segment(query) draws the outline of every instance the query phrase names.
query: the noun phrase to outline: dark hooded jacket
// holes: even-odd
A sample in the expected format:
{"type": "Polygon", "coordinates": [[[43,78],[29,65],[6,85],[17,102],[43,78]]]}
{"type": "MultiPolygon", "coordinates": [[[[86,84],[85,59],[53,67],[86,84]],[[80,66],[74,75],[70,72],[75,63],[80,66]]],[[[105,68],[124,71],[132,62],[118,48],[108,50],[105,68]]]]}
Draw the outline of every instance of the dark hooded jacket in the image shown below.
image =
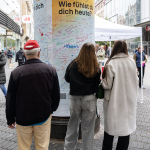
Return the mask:
{"type": "Polygon", "coordinates": [[[0,84],[5,84],[6,82],[5,68],[4,67],[6,63],[6,60],[4,52],[0,52],[0,84]]]}
{"type": "Polygon", "coordinates": [[[24,50],[19,50],[16,54],[16,63],[17,61],[20,62],[24,62],[25,61],[25,57],[23,51],[24,50]]]}
{"type": "Polygon", "coordinates": [[[46,64],[41,61],[37,59],[31,59],[29,60],[28,60],[23,64],[12,71],[10,77],[6,101],[6,112],[7,124],[10,125],[16,121],[17,124],[26,126],[39,123],[44,121],[55,111],[56,111],[59,105],[60,97],[60,91],[58,78],[56,70],[51,66],[46,64]]]}
{"type": "Polygon", "coordinates": [[[13,55],[12,51],[8,50],[7,53],[7,55],[8,59],[12,58],[12,53],[13,55]]]}

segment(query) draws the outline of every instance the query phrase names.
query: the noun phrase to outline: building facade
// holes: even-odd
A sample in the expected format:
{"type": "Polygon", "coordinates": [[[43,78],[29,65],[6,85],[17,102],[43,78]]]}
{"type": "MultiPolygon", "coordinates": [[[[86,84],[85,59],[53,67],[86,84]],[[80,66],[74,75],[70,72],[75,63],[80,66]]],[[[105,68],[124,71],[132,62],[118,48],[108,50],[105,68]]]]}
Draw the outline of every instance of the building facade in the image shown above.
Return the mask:
{"type": "MultiPolygon", "coordinates": [[[[150,0],[105,0],[104,3],[104,16],[103,18],[107,19],[112,22],[128,26],[131,26],[142,27],[143,35],[142,40],[143,38],[143,44],[145,52],[149,55],[150,55],[150,0]]],[[[140,38],[135,38],[137,39],[133,39],[127,40],[128,48],[129,51],[132,52],[140,45],[140,38]]],[[[96,4],[99,2],[97,0],[97,2],[96,4]]],[[[96,5],[94,6],[96,7],[96,5]]]]}
{"type": "Polygon", "coordinates": [[[96,0],[95,9],[95,14],[101,17],[102,18],[104,18],[104,7],[105,1],[103,0],[98,0],[97,2],[96,0]]]}
{"type": "Polygon", "coordinates": [[[25,21],[22,22],[23,35],[22,38],[22,48],[26,42],[30,39],[34,39],[34,30],[33,15],[33,1],[31,0],[20,0],[21,6],[22,6],[21,9],[21,14],[23,19],[28,21],[23,22],[25,21]]]}
{"type": "Polygon", "coordinates": [[[9,4],[7,0],[1,0],[0,9],[0,49],[6,50],[7,49],[10,47],[15,51],[18,50],[21,44],[21,26],[20,5],[18,1],[18,0],[9,1],[9,4]]]}
{"type": "MultiPolygon", "coordinates": [[[[139,22],[135,25],[134,26],[138,27],[142,27],[143,41],[143,45],[144,49],[148,56],[149,54],[150,56],[150,0],[141,0],[141,22],[139,22]]],[[[139,45],[139,42],[138,43],[139,45]]]]}
{"type": "Polygon", "coordinates": [[[23,47],[27,40],[32,39],[34,39],[34,33],[33,14],[33,0],[1,0],[0,7],[0,49],[4,49],[5,50],[9,48],[11,48],[17,51],[21,48],[19,47],[23,47]],[[30,22],[29,20],[30,18],[30,22]]]}

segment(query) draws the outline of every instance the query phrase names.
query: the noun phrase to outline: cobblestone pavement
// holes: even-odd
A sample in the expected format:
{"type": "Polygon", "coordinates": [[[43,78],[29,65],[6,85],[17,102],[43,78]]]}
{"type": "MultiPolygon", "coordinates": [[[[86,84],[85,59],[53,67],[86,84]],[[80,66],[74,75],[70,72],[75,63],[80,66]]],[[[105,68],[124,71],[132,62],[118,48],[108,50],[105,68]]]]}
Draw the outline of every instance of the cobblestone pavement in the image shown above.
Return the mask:
{"type": "MultiPolygon", "coordinates": [[[[142,104],[141,101],[141,92],[139,88],[138,95],[137,115],[137,128],[135,132],[131,135],[129,150],[150,150],[150,77],[149,79],[150,73],[150,58],[149,56],[148,61],[146,67],[144,81],[144,87],[147,88],[143,90],[144,94],[144,99],[142,104]]],[[[5,99],[0,89],[0,150],[17,150],[17,142],[16,131],[8,128],[6,123],[5,114],[5,99]]],[[[103,108],[102,104],[103,102],[102,100],[98,100],[98,107],[100,111],[101,117],[101,128],[100,132],[95,135],[95,149],[93,150],[101,150],[102,143],[103,139],[103,108]]],[[[54,140],[52,138],[50,144],[49,149],[52,150],[63,150],[63,146],[64,142],[62,141],[54,140]]],[[[7,65],[6,67],[7,81],[6,86],[7,86],[9,78],[11,71],[18,65],[14,62],[13,69],[8,69],[7,65]]],[[[79,141],[76,150],[79,150],[81,146],[81,141],[79,141]]],[[[35,150],[34,141],[31,146],[31,150],[35,150]]],[[[117,142],[117,138],[115,138],[114,141],[114,150],[117,142]]]]}

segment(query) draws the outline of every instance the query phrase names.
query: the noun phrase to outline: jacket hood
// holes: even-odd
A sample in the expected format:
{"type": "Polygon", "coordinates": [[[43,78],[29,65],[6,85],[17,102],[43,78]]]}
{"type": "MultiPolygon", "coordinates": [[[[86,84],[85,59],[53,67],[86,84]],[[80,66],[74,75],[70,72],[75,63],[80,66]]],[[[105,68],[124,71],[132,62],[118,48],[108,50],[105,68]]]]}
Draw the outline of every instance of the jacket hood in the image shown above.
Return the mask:
{"type": "Polygon", "coordinates": [[[20,53],[23,53],[23,50],[19,50],[20,53]]]}
{"type": "Polygon", "coordinates": [[[120,53],[112,57],[112,59],[116,58],[120,58],[129,57],[127,54],[123,53],[120,53]]]}

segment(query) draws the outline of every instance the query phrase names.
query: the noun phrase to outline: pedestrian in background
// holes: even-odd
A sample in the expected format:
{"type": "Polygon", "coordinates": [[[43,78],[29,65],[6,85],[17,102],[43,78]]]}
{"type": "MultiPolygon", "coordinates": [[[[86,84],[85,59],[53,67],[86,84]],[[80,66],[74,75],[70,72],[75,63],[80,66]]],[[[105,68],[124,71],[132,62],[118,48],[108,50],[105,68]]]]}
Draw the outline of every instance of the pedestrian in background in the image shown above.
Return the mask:
{"type": "Polygon", "coordinates": [[[137,87],[138,81],[136,67],[134,60],[129,57],[128,55],[127,46],[125,42],[123,41],[116,41],[115,43],[110,57],[106,63],[104,71],[102,77],[103,77],[102,84],[103,87],[105,91],[103,107],[104,109],[104,131],[103,150],[112,150],[113,146],[113,142],[114,136],[119,136],[116,150],[127,150],[129,145],[130,134],[132,134],[136,129],[136,117],[137,97],[138,93],[137,92],[137,87]]]}
{"type": "Polygon", "coordinates": [[[7,123],[9,128],[15,128],[15,122],[16,124],[17,135],[18,145],[18,150],[30,150],[31,142],[34,134],[34,138],[36,150],[48,150],[49,142],[50,138],[51,124],[51,120],[52,114],[58,107],[60,99],[60,90],[59,86],[58,77],[55,69],[51,66],[46,64],[39,60],[40,56],[40,48],[38,43],[34,40],[29,40],[24,47],[24,51],[27,61],[22,65],[13,70],[11,74],[8,88],[8,92],[6,100],[6,113],[7,123]]]}
{"type": "Polygon", "coordinates": [[[82,150],[94,150],[94,129],[96,116],[96,112],[97,100],[95,96],[96,91],[97,93],[99,82],[100,84],[100,78],[101,72],[99,68],[99,64],[97,60],[97,58],[95,54],[95,48],[93,44],[91,43],[85,43],[82,47],[79,54],[68,66],[66,70],[65,78],[66,82],[70,83],[70,119],[68,124],[67,131],[65,139],[65,143],[64,150],[75,150],[76,145],[78,138],[80,119],[81,119],[82,141],[82,150]]]}
{"type": "Polygon", "coordinates": [[[1,51],[0,52],[0,87],[5,97],[6,97],[7,94],[7,90],[5,86],[6,80],[5,70],[6,60],[5,54],[3,50],[1,51]]]}
{"type": "Polygon", "coordinates": [[[110,56],[110,47],[108,47],[107,52],[107,58],[111,57],[110,56]]]}
{"type": "Polygon", "coordinates": [[[134,53],[137,53],[138,52],[138,48],[137,47],[134,53]]]}
{"type": "Polygon", "coordinates": [[[133,58],[135,61],[138,72],[139,82],[139,88],[143,87],[141,88],[146,89],[142,86],[144,85],[141,83],[141,78],[142,76],[142,81],[143,81],[145,70],[145,64],[147,61],[145,54],[143,51],[144,50],[142,47],[142,75],[141,72],[141,47],[138,47],[138,52],[136,52],[133,56],[133,58]]]}
{"type": "Polygon", "coordinates": [[[25,58],[24,53],[21,47],[20,49],[16,54],[16,62],[18,62],[18,66],[22,65],[25,61],[25,58]]]}
{"type": "Polygon", "coordinates": [[[103,65],[104,67],[105,54],[104,46],[102,45],[99,50],[96,54],[98,61],[100,64],[100,69],[103,65]]]}
{"type": "Polygon", "coordinates": [[[12,63],[11,65],[12,57],[13,54],[10,47],[9,50],[7,52],[7,56],[8,60],[7,58],[8,62],[8,67],[11,68],[12,68],[12,63]]]}
{"type": "Polygon", "coordinates": [[[105,60],[105,52],[103,44],[98,51],[96,55],[98,59],[99,63],[101,60],[105,60]]]}

